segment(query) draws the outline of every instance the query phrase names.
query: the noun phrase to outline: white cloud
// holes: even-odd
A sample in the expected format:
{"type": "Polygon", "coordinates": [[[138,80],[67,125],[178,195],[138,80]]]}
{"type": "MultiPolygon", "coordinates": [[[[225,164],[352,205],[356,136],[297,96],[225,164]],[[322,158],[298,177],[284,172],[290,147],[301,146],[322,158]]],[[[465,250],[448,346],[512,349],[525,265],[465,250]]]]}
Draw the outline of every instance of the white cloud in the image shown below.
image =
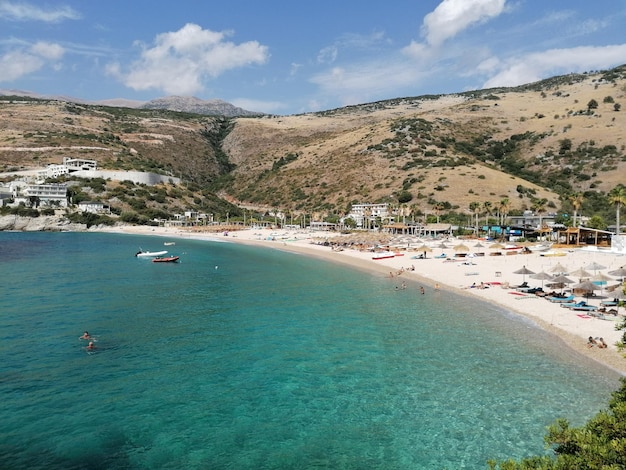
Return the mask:
{"type": "Polygon", "coordinates": [[[206,78],[214,78],[229,70],[252,64],[264,64],[269,58],[268,48],[255,41],[236,44],[224,40],[231,33],[206,30],[195,24],[188,24],[177,31],[158,34],[152,47],[142,46],[141,58],[132,64],[129,71],[125,73],[119,64],[110,64],[107,68],[108,72],[117,77],[127,86],[136,90],[159,89],[169,94],[190,95],[202,91],[206,78]]]}
{"type": "Polygon", "coordinates": [[[499,15],[505,10],[505,0],[443,0],[433,11],[425,16],[422,28],[422,31],[427,43],[432,46],[438,46],[448,39],[453,37],[473,24],[481,23],[499,15]]]}
{"type": "Polygon", "coordinates": [[[0,18],[17,21],[38,21],[54,23],[69,19],[74,20],[80,18],[80,14],[68,6],[64,6],[54,9],[45,10],[37,6],[22,2],[13,2],[0,0],[0,18]]]}
{"type": "Polygon", "coordinates": [[[20,78],[24,76],[37,71],[50,64],[57,71],[60,67],[59,63],[54,63],[63,57],[65,50],[60,45],[52,43],[40,42],[26,48],[16,48],[0,56],[0,82],[9,82],[20,78]]]}
{"type": "Polygon", "coordinates": [[[622,64],[626,55],[626,44],[595,47],[591,45],[565,49],[554,49],[530,54],[520,57],[515,57],[499,63],[491,61],[492,69],[495,64],[495,74],[484,83],[483,87],[487,88],[507,86],[515,86],[540,80],[558,74],[574,72],[581,72],[602,69],[622,64]]]}
{"type": "Polygon", "coordinates": [[[339,97],[343,105],[347,105],[365,102],[371,99],[378,99],[382,96],[387,96],[400,88],[414,85],[428,73],[419,67],[409,64],[401,60],[390,60],[385,63],[377,61],[355,65],[350,68],[336,67],[314,76],[309,81],[319,86],[321,91],[326,94],[339,97]]]}

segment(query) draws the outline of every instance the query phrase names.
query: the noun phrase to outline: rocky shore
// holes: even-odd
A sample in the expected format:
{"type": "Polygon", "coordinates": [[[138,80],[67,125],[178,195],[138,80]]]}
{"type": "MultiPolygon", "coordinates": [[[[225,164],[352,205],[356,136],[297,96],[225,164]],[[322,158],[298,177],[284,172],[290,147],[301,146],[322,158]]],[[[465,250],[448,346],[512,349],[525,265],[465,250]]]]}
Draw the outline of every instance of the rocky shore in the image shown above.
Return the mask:
{"type": "Polygon", "coordinates": [[[0,231],[23,231],[27,232],[38,231],[87,231],[87,225],[74,223],[61,216],[24,217],[15,215],[0,216],[0,231]]]}

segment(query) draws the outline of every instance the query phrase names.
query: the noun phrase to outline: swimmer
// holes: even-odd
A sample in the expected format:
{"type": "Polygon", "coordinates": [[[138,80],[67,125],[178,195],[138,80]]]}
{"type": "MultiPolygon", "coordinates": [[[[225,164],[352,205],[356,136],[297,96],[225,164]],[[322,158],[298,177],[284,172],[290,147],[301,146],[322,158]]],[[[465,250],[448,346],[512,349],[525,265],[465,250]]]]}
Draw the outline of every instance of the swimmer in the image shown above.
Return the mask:
{"type": "Polygon", "coordinates": [[[88,332],[89,331],[85,331],[81,337],[79,337],[79,339],[90,340],[91,338],[91,337],[88,332]]]}
{"type": "Polygon", "coordinates": [[[94,350],[95,348],[94,342],[90,341],[87,347],[87,350],[94,350]]]}

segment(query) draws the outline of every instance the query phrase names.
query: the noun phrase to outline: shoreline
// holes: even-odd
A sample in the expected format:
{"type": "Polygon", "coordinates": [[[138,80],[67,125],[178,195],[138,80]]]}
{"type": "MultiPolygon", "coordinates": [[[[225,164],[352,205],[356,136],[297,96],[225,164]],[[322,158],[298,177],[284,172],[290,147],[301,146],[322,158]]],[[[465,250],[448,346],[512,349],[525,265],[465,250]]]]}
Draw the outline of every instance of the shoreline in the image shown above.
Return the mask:
{"type": "MultiPolygon", "coordinates": [[[[572,271],[594,262],[600,263],[610,271],[626,264],[626,256],[612,253],[588,252],[577,249],[568,251],[566,256],[550,258],[542,257],[538,253],[510,256],[483,256],[465,259],[444,260],[435,258],[439,251],[453,251],[435,249],[424,259],[412,259],[418,253],[409,251],[400,256],[373,261],[371,252],[352,249],[334,250],[317,242],[324,239],[339,241],[344,235],[319,231],[251,229],[229,232],[227,236],[220,232],[208,232],[173,228],[138,226],[98,228],[98,232],[121,233],[162,237],[238,243],[276,249],[318,258],[333,263],[341,263],[363,271],[373,272],[389,278],[390,286],[406,282],[408,288],[423,287],[428,291],[437,288],[476,298],[533,321],[536,326],[549,333],[571,350],[595,361],[621,375],[626,377],[626,357],[616,349],[615,343],[622,338],[623,332],[614,330],[615,320],[605,320],[567,309],[538,296],[517,294],[514,288],[504,288],[507,282],[510,286],[519,285],[523,278],[533,286],[541,286],[543,282],[513,272],[524,266],[537,273],[541,271],[547,272],[558,263],[566,266],[572,271]],[[586,347],[588,336],[604,338],[609,348],[586,347]],[[483,282],[489,287],[482,289],[469,287],[483,282]]],[[[589,303],[597,305],[601,299],[592,298],[589,303]]],[[[624,318],[625,310],[620,308],[619,320],[624,318]]]]}

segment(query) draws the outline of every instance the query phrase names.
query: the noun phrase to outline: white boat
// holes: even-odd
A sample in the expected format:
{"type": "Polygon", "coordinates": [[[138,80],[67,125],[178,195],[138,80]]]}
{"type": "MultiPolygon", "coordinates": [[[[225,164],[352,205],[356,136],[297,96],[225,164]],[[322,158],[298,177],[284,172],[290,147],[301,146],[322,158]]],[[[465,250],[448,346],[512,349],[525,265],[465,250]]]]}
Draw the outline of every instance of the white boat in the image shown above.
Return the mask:
{"type": "Polygon", "coordinates": [[[403,254],[398,253],[390,251],[385,251],[381,252],[375,252],[372,257],[373,260],[379,260],[384,259],[393,258],[397,256],[403,256],[403,254]]]}
{"type": "Polygon", "coordinates": [[[149,251],[140,251],[135,254],[136,257],[155,257],[162,256],[168,253],[168,252],[169,251],[166,250],[162,251],[153,252],[149,251]]]}
{"type": "Polygon", "coordinates": [[[167,246],[171,246],[175,245],[175,242],[164,242],[164,245],[167,246]]]}
{"type": "Polygon", "coordinates": [[[529,244],[528,249],[534,252],[539,252],[548,251],[552,247],[552,243],[540,243],[536,245],[530,245],[529,244]]]}

